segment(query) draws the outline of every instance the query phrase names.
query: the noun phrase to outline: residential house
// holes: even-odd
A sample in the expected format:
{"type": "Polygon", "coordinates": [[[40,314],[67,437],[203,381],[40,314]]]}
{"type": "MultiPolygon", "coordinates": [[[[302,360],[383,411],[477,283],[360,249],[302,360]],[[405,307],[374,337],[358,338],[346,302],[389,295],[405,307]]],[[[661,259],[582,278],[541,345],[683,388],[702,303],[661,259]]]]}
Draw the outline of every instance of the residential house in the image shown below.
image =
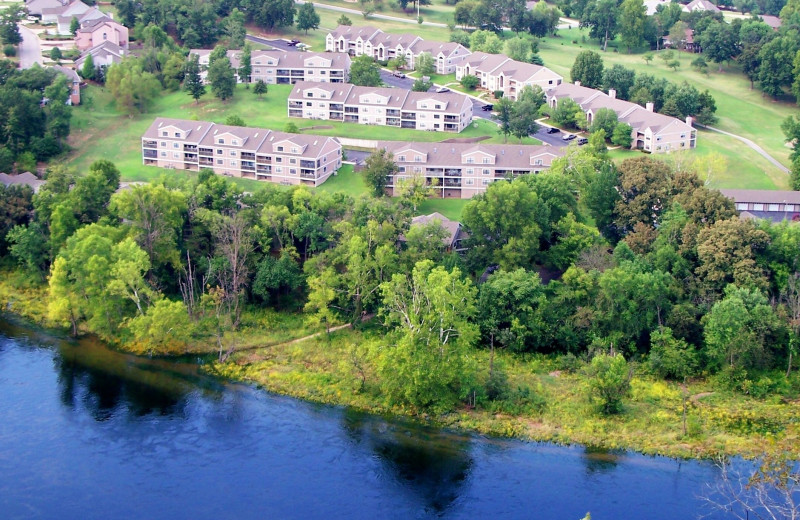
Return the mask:
{"type": "Polygon", "coordinates": [[[782,20],[778,16],[766,15],[760,15],[762,21],[768,25],[774,30],[776,31],[780,28],[782,24],[782,20]]]}
{"type": "Polygon", "coordinates": [[[684,36],[680,42],[672,42],[666,35],[662,40],[665,48],[679,48],[688,52],[697,53],[703,52],[699,44],[694,41],[694,29],[685,29],[684,36]]]}
{"type": "Polygon", "coordinates": [[[60,29],[58,34],[70,34],[68,28],[72,18],[78,18],[92,8],[80,0],[74,0],[68,3],[58,4],[52,4],[41,8],[41,22],[44,24],[59,24],[59,18],[63,18],[67,19],[67,30],[62,32],[60,29]]]}
{"type": "Polygon", "coordinates": [[[38,178],[37,176],[30,172],[26,172],[15,175],[12,175],[0,172],[0,184],[7,186],[12,186],[16,185],[23,186],[28,186],[32,189],[34,193],[38,192],[40,188],[46,181],[38,178]]]}
{"type": "Polygon", "coordinates": [[[70,94],[68,104],[75,106],[80,104],[81,100],[80,91],[80,87],[81,79],[75,70],[61,66],[53,66],[52,68],[67,77],[70,88],[70,94]]]}
{"type": "MultiPolygon", "coordinates": [[[[248,82],[253,83],[261,80],[268,84],[294,84],[300,81],[312,81],[332,83],[344,83],[348,78],[351,60],[347,53],[292,52],[277,50],[272,51],[264,50],[256,50],[251,52],[251,75],[248,82]]],[[[192,49],[190,53],[198,55],[200,64],[203,69],[208,68],[211,50],[205,49],[192,49]]],[[[241,50],[229,50],[227,54],[233,68],[237,70],[240,66],[241,50]]],[[[201,75],[205,80],[206,71],[202,70],[201,75]]],[[[237,74],[238,82],[244,82],[240,79],[237,74]]]]}
{"type": "Polygon", "coordinates": [[[620,122],[628,123],[632,128],[632,148],[654,153],[662,153],[678,150],[696,148],[696,131],[691,125],[691,117],[686,121],[654,112],[652,103],[648,103],[646,107],[616,98],[616,92],[611,89],[607,95],[601,91],[581,86],[579,81],[574,83],[563,83],[545,92],[547,103],[554,110],[561,99],[567,98],[576,102],[586,114],[587,121],[591,124],[595,113],[602,108],[614,110],[620,122]]]}
{"type": "Polygon", "coordinates": [[[751,218],[766,219],[775,222],[780,222],[784,220],[793,221],[800,221],[800,192],[796,191],[727,189],[723,189],[719,191],[727,197],[733,200],[741,218],[751,218]]]}
{"type": "Polygon", "coordinates": [[[43,9],[47,9],[63,7],[69,4],[69,0],[29,0],[24,4],[29,15],[41,17],[43,9]]]}
{"type": "Polygon", "coordinates": [[[691,2],[681,7],[684,12],[705,11],[715,13],[721,12],[718,7],[708,0],[692,0],[691,2]]]}
{"type": "MultiPolygon", "coordinates": [[[[454,251],[460,253],[466,250],[463,243],[469,236],[464,230],[460,222],[451,220],[437,212],[429,214],[413,217],[411,223],[410,227],[421,226],[425,226],[436,222],[445,232],[442,241],[443,248],[448,252],[454,251]]],[[[399,236],[399,242],[404,243],[407,241],[404,235],[399,236]]]]}
{"type": "Polygon", "coordinates": [[[110,42],[122,48],[127,50],[129,46],[129,33],[128,28],[106,16],[101,18],[95,18],[82,22],[76,34],[75,42],[76,46],[79,50],[84,51],[97,46],[104,42],[110,42]]]}
{"type": "MultiPolygon", "coordinates": [[[[326,35],[326,51],[331,52],[342,52],[347,53],[352,56],[357,56],[367,53],[364,51],[365,43],[383,34],[381,30],[371,26],[346,26],[340,25],[334,30],[330,32],[326,35]]],[[[372,55],[372,51],[366,54],[372,55]]]]}
{"type": "Polygon", "coordinates": [[[405,53],[407,66],[412,69],[416,69],[419,56],[423,53],[428,53],[433,57],[434,61],[436,74],[446,75],[456,72],[457,66],[470,56],[471,52],[467,48],[460,44],[453,42],[444,42],[419,40],[409,47],[407,49],[405,53]]]}
{"type": "Polygon", "coordinates": [[[391,152],[398,167],[398,172],[388,180],[387,190],[390,195],[399,195],[400,182],[413,176],[423,177],[437,197],[467,199],[485,191],[492,182],[511,179],[520,175],[539,173],[549,168],[553,159],[562,154],[554,147],[505,144],[404,142],[379,141],[379,147],[391,152]]]}
{"type": "Polygon", "coordinates": [[[672,0],[644,0],[644,5],[646,9],[646,16],[652,16],[657,13],[657,9],[659,5],[664,5],[669,4],[672,0]]]}
{"type": "Polygon", "coordinates": [[[309,119],[334,120],[347,122],[434,131],[461,132],[471,123],[473,115],[473,103],[468,97],[454,92],[438,93],[412,92],[404,89],[358,86],[347,84],[337,85],[329,83],[307,82],[297,82],[288,99],[288,116],[309,119]]]}
{"type": "Polygon", "coordinates": [[[221,125],[209,122],[161,118],[157,118],[142,137],[142,150],[143,164],[162,167],[196,171],[202,168],[208,168],[221,175],[248,178],[284,184],[300,184],[319,186],[340,168],[342,163],[341,145],[331,137],[277,132],[267,129],[221,125]]]}
{"type": "Polygon", "coordinates": [[[118,45],[110,41],[105,41],[84,51],[79,58],[75,61],[76,69],[81,70],[85,61],[91,54],[95,68],[100,67],[108,67],[113,64],[121,62],[123,58],[126,54],[126,50],[118,45]]]}
{"type": "Polygon", "coordinates": [[[480,81],[480,86],[491,91],[502,91],[505,96],[515,101],[520,90],[525,86],[538,86],[546,90],[562,83],[563,77],[545,67],[513,60],[502,54],[491,54],[480,52],[474,52],[456,66],[456,79],[460,80],[467,75],[475,75],[480,81]]]}

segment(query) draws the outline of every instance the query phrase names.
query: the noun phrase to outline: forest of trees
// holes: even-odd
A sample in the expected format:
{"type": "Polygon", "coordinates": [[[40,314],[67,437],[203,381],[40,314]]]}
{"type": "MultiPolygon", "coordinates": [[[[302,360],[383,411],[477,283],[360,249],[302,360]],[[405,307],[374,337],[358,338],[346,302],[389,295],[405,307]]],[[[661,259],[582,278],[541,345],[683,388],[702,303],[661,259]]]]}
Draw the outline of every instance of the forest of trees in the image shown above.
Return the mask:
{"type": "Polygon", "coordinates": [[[509,389],[499,366],[485,378],[475,365],[475,349],[504,349],[513,354],[542,353],[557,356],[565,366],[601,356],[589,365],[603,411],[618,411],[629,368],[625,360],[636,361],[637,370],[676,380],[705,374],[729,389],[762,396],[782,388],[791,374],[800,326],[800,226],[740,220],[730,200],[703,185],[687,161],[668,163],[644,155],[613,166],[603,148],[592,145],[570,148],[548,173],[496,182],[466,205],[461,220],[469,235],[464,256],[442,249],[443,230],[437,224],[409,227],[413,208],[419,202],[413,188],[400,198],[349,195],[267,184],[256,193],[244,193],[227,179],[204,170],[194,181],[169,178],[119,191],[119,172],[111,162],[98,161],[82,176],[61,167],[52,167],[39,194],[20,187],[0,190],[0,251],[5,259],[49,287],[48,312],[52,322],[151,352],[179,354],[189,341],[213,342],[224,360],[236,349],[236,334],[249,310],[266,306],[288,312],[303,312],[307,320],[326,326],[377,315],[386,335],[368,356],[390,401],[419,410],[449,410],[464,398],[503,399],[509,389]]]}

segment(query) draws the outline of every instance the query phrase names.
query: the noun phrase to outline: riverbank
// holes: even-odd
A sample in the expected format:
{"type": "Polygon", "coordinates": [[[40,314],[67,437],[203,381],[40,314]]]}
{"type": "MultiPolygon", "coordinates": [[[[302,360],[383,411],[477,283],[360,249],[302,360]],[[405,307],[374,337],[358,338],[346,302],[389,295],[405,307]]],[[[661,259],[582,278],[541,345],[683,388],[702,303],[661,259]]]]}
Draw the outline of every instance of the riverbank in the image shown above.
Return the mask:
{"type": "MultiPolygon", "coordinates": [[[[718,390],[709,380],[697,380],[684,385],[636,375],[633,379],[631,395],[626,399],[622,414],[603,417],[587,398],[587,381],[580,362],[539,355],[522,357],[498,351],[493,364],[507,374],[508,390],[502,399],[494,401],[478,398],[478,407],[463,407],[441,416],[417,415],[411,410],[388,406],[380,392],[370,354],[382,341],[383,330],[376,324],[367,325],[363,330],[344,329],[296,341],[318,330],[305,326],[301,315],[275,313],[246,324],[239,346],[248,348],[234,353],[227,363],[210,363],[203,368],[209,373],[226,379],[258,385],[265,390],[314,402],[349,407],[371,413],[404,416],[435,426],[496,436],[618,449],[683,458],[708,458],[724,454],[753,458],[775,449],[800,459],[800,408],[787,392],[759,399],[737,393],[718,390]]],[[[46,326],[46,287],[28,285],[10,272],[0,283],[0,303],[3,309],[46,326]]],[[[482,378],[488,376],[490,353],[479,349],[475,354],[482,378]]],[[[214,352],[216,346],[211,339],[191,345],[192,353],[214,352]]]]}

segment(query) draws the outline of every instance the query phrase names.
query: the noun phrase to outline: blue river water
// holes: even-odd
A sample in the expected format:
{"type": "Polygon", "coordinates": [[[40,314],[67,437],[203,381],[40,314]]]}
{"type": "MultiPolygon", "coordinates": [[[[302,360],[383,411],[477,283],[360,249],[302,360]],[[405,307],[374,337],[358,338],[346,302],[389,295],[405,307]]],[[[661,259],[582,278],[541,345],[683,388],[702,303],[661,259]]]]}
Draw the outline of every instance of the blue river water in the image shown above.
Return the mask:
{"type": "MultiPolygon", "coordinates": [[[[195,364],[141,358],[115,352],[92,340],[70,341],[8,320],[0,322],[0,519],[298,519],[315,518],[374,519],[580,519],[589,511],[594,519],[691,519],[709,513],[699,496],[719,475],[712,463],[673,459],[458,434],[422,427],[415,424],[277,396],[244,385],[226,384],[199,373],[195,364]]],[[[717,512],[705,518],[725,518],[717,512]]]]}

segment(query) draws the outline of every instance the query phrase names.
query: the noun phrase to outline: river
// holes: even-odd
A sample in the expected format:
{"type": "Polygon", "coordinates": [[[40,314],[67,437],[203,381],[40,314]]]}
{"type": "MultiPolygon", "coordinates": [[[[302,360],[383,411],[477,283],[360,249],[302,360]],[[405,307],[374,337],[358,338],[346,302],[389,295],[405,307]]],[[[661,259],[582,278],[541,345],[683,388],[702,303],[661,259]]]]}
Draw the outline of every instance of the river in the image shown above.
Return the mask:
{"type": "Polygon", "coordinates": [[[593,519],[691,519],[706,511],[697,495],[719,475],[711,463],[619,453],[457,434],[422,427],[400,420],[379,417],[273,395],[245,385],[223,383],[199,373],[195,364],[141,358],[112,351],[93,340],[72,341],[7,320],[0,320],[0,517],[4,519],[296,519],[315,518],[580,519],[589,510],[593,519]]]}

